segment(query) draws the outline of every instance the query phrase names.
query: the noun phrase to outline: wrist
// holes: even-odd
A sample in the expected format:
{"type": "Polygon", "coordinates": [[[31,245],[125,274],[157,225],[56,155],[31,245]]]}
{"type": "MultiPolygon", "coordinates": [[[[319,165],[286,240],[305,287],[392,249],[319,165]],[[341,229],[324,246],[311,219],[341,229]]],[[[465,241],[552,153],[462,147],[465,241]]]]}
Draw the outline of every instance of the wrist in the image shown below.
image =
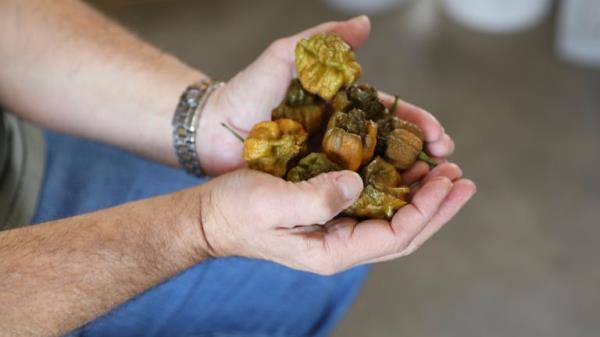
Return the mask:
{"type": "Polygon", "coordinates": [[[202,210],[201,205],[203,197],[203,186],[197,186],[159,197],[158,203],[151,203],[149,206],[151,210],[148,214],[154,214],[164,228],[160,231],[162,235],[170,238],[163,240],[168,247],[160,247],[160,249],[172,250],[167,256],[174,258],[173,263],[177,264],[181,262],[187,267],[199,262],[202,260],[211,256],[209,246],[205,238],[202,222],[202,210]]]}
{"type": "Polygon", "coordinates": [[[228,97],[229,92],[227,84],[215,90],[208,98],[205,108],[200,117],[196,139],[197,153],[202,168],[207,175],[212,176],[216,176],[236,169],[245,166],[242,158],[243,142],[232,136],[228,130],[221,125],[224,123],[236,130],[239,134],[243,135],[247,134],[247,130],[241,130],[236,122],[245,116],[245,111],[233,108],[228,97]]]}

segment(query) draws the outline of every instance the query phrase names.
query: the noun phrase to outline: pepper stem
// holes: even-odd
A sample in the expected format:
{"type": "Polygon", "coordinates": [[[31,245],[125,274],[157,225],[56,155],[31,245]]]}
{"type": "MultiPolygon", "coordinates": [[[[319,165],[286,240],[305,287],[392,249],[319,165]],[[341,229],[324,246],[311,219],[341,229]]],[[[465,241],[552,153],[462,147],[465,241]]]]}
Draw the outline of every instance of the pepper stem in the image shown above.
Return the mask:
{"type": "Polygon", "coordinates": [[[240,135],[234,130],[229,126],[222,122],[221,121],[221,125],[229,131],[239,140],[243,143],[244,142],[244,138],[240,135]]]}
{"type": "Polygon", "coordinates": [[[427,163],[433,167],[437,166],[437,163],[423,151],[421,151],[418,155],[418,159],[423,161],[427,163]]]}
{"type": "Polygon", "coordinates": [[[393,113],[396,111],[398,103],[399,97],[395,95],[394,98],[394,100],[392,106],[390,108],[390,112],[393,113]]]}

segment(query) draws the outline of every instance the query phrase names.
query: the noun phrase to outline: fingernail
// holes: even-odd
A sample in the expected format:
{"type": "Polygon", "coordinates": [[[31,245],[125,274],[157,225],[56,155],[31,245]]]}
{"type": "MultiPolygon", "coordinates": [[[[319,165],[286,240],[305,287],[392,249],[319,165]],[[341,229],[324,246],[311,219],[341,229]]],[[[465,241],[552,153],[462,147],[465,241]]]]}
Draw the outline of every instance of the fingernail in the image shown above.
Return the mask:
{"type": "Polygon", "coordinates": [[[369,19],[367,15],[360,15],[355,17],[354,17],[348,20],[349,21],[353,21],[366,20],[368,21],[369,19]]]}
{"type": "Polygon", "coordinates": [[[342,172],[336,179],[336,183],[341,192],[345,199],[349,200],[355,198],[359,195],[363,188],[362,180],[359,175],[353,172],[342,172]]]}

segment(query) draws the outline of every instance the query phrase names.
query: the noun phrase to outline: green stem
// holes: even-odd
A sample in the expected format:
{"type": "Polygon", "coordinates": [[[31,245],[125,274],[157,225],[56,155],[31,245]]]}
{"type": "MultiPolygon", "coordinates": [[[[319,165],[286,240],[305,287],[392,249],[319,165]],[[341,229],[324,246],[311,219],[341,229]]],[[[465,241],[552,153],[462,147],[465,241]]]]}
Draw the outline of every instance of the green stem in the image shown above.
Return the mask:
{"type": "Polygon", "coordinates": [[[433,167],[437,166],[437,163],[423,151],[421,151],[418,155],[418,159],[423,161],[427,163],[433,167]]]}
{"type": "Polygon", "coordinates": [[[397,108],[399,98],[395,94],[394,99],[392,106],[391,106],[389,111],[393,114],[394,114],[397,108]]]}
{"type": "Polygon", "coordinates": [[[221,121],[221,125],[229,131],[239,140],[243,143],[244,142],[244,138],[240,135],[234,130],[229,126],[222,122],[221,121]]]}

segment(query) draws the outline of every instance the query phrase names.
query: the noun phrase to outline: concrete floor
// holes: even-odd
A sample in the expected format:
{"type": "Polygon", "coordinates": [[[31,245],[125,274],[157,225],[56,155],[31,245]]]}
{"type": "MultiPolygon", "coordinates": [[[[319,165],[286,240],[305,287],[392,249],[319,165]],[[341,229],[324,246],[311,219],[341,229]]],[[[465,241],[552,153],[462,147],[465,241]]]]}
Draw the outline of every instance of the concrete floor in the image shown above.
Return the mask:
{"type": "MultiPolygon", "coordinates": [[[[598,242],[600,232],[600,71],[579,68],[560,61],[553,53],[553,25],[550,19],[541,25],[524,33],[502,36],[483,35],[461,28],[445,18],[431,0],[420,0],[401,10],[374,19],[372,37],[357,54],[365,72],[362,81],[376,84],[380,89],[394,93],[435,113],[456,141],[457,150],[452,159],[464,167],[465,175],[478,182],[478,195],[459,216],[417,253],[407,258],[375,266],[364,290],[334,336],[488,336],[598,336],[600,329],[600,248],[598,242]]],[[[124,6],[115,1],[97,1],[104,10],[146,38],[217,78],[227,79],[257,56],[272,39],[293,33],[320,22],[345,17],[316,1],[168,1],[124,6]]]]}

